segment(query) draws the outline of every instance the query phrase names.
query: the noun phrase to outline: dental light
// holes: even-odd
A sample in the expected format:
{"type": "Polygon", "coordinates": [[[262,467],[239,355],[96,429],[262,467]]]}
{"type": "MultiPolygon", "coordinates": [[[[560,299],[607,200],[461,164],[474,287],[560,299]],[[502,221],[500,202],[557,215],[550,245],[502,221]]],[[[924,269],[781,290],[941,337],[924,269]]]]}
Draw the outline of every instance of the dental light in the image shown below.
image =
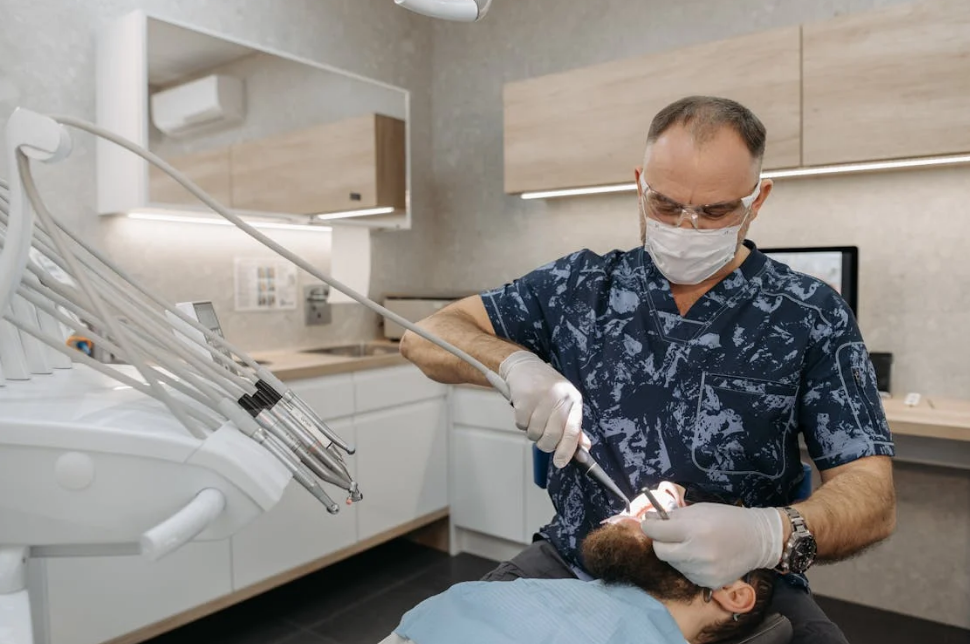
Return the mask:
{"type": "Polygon", "coordinates": [[[431,17],[452,21],[467,22],[474,22],[483,19],[488,11],[492,0],[394,0],[396,4],[417,13],[431,17]]]}

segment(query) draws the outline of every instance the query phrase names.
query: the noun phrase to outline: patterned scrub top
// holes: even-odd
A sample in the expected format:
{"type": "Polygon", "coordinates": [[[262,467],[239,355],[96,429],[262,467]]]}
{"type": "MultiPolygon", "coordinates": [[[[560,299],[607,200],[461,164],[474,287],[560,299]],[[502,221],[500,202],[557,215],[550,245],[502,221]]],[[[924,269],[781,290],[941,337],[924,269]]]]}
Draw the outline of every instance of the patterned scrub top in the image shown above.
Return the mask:
{"type": "MultiPolygon", "coordinates": [[[[668,480],[756,508],[788,505],[804,475],[800,461],[799,434],[820,471],[873,455],[894,456],[894,447],[876,385],[874,370],[853,314],[839,294],[823,282],[795,271],[761,253],[751,241],[744,241],[751,252],[742,265],[704,295],[683,317],[679,314],[668,283],[642,247],[599,255],[586,249],[561,258],[499,288],[480,294],[497,335],[534,352],[569,380],[583,396],[583,430],[592,442],[591,454],[631,499],[644,486],[668,480]]],[[[555,468],[550,462],[548,490],[557,514],[538,534],[551,542],[569,563],[581,567],[581,540],[602,521],[620,509],[620,502],[575,467],[555,468]]]]}

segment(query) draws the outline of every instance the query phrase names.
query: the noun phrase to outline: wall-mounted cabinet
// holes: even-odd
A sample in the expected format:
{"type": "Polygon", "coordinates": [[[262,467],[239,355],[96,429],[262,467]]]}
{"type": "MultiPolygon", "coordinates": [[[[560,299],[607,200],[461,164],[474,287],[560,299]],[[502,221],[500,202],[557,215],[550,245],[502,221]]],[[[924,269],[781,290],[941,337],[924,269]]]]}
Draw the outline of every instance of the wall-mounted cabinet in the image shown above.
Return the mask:
{"type": "Polygon", "coordinates": [[[649,124],[658,111],[676,99],[701,93],[735,99],[755,111],[768,130],[764,170],[967,153],[970,149],[970,3],[965,0],[928,0],[917,3],[839,17],[825,22],[776,30],[509,83],[505,87],[505,192],[514,193],[632,183],[632,168],[640,163],[649,124]]]}
{"type": "MultiPolygon", "coordinates": [[[[96,54],[97,80],[96,90],[97,124],[168,160],[213,197],[253,223],[321,224],[313,215],[332,215],[327,223],[346,228],[406,229],[410,227],[410,93],[406,90],[338,68],[151,15],[138,10],[109,22],[98,31],[96,54]],[[210,76],[232,79],[244,96],[233,118],[218,119],[212,105],[194,100],[152,101],[162,91],[176,91],[186,83],[210,76]],[[180,120],[197,124],[191,131],[171,126],[180,120]],[[279,110],[280,96],[287,97],[287,109],[279,110]]],[[[168,177],[118,145],[99,139],[97,145],[98,214],[105,215],[144,215],[146,211],[171,218],[191,214],[210,215],[209,209],[168,177]]]]}
{"type": "Polygon", "coordinates": [[[653,116],[668,103],[688,95],[703,94],[729,97],[751,107],[765,123],[769,134],[765,164],[769,168],[797,166],[800,162],[800,34],[797,26],[661,53],[607,63],[566,72],[507,84],[504,90],[505,120],[505,191],[509,193],[633,182],[633,168],[641,164],[646,134],[653,116]]]}
{"type": "MultiPolygon", "coordinates": [[[[375,208],[405,209],[406,200],[405,122],[376,113],[228,146],[224,148],[177,157],[168,161],[218,201],[236,210],[308,215],[375,208]]],[[[178,205],[197,205],[199,201],[164,173],[152,167],[149,176],[150,201],[154,204],[178,205]]]]}
{"type": "Polygon", "coordinates": [[[310,214],[386,207],[405,208],[405,125],[403,121],[385,116],[373,114],[232,146],[231,151],[232,204],[239,209],[310,214]]]}
{"type": "Polygon", "coordinates": [[[970,4],[965,0],[936,0],[840,17],[833,20],[804,26],[804,165],[810,165],[949,154],[970,151],[970,4]]]}

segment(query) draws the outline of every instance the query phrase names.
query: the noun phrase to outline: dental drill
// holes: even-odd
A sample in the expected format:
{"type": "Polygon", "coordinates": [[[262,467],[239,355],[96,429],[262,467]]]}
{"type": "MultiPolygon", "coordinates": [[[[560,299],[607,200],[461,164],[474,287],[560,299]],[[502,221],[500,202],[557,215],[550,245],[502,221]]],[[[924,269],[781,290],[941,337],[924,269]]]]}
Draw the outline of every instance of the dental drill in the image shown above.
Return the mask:
{"type": "MultiPolygon", "coordinates": [[[[362,498],[356,484],[349,476],[338,448],[351,455],[354,450],[333,433],[312,409],[266,369],[236,347],[138,285],[119,268],[52,217],[37,194],[26,155],[21,151],[12,159],[21,176],[23,191],[39,216],[43,229],[34,230],[25,241],[55,266],[75,278],[81,287],[64,285],[27,258],[18,256],[16,265],[4,248],[0,261],[22,271],[29,265],[32,276],[23,287],[48,299],[54,296],[74,303],[72,313],[92,327],[103,330],[102,340],[107,340],[138,369],[150,393],[168,407],[190,432],[205,432],[198,415],[187,417],[183,401],[185,394],[220,418],[241,424],[240,429],[278,455],[295,477],[333,512],[337,508],[318,487],[311,486],[315,475],[350,492],[349,502],[362,498]],[[236,356],[244,366],[203,345],[214,361],[208,364],[186,351],[177,350],[167,339],[159,342],[165,329],[176,331],[191,328],[217,348],[236,356]],[[174,388],[183,398],[172,399],[174,388]],[[181,385],[176,389],[171,378],[181,385]]],[[[313,276],[380,315],[395,322],[474,367],[511,403],[511,395],[504,379],[472,356],[340,283],[258,231],[209,196],[160,157],[100,127],[71,117],[43,117],[20,109],[13,115],[39,129],[46,129],[48,138],[66,139],[65,125],[106,139],[138,155],[164,171],[209,208],[270,249],[313,276]]],[[[583,447],[579,447],[572,462],[628,506],[629,500],[583,447]]],[[[23,234],[23,220],[16,217],[17,211],[27,209],[16,183],[10,193],[9,218],[0,213],[0,223],[7,226],[7,241],[23,234]]],[[[6,364],[0,341],[0,366],[6,364]]],[[[51,346],[51,336],[42,334],[46,345],[51,346]]],[[[0,304],[4,303],[5,291],[0,287],[0,304]]],[[[48,308],[37,314],[52,317],[48,308]]]]}

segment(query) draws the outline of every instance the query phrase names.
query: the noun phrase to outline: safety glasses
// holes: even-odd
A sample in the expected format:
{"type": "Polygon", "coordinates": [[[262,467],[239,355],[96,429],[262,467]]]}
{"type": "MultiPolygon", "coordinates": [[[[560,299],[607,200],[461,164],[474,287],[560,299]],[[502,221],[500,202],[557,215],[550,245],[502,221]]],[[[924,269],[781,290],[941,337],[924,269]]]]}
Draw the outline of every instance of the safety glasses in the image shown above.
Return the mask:
{"type": "Polygon", "coordinates": [[[680,203],[650,188],[641,173],[639,181],[641,189],[641,205],[648,216],[664,224],[680,227],[686,216],[695,229],[717,229],[732,226],[747,212],[760,194],[761,186],[760,178],[751,194],[743,198],[711,204],[695,206],[680,203]]]}

